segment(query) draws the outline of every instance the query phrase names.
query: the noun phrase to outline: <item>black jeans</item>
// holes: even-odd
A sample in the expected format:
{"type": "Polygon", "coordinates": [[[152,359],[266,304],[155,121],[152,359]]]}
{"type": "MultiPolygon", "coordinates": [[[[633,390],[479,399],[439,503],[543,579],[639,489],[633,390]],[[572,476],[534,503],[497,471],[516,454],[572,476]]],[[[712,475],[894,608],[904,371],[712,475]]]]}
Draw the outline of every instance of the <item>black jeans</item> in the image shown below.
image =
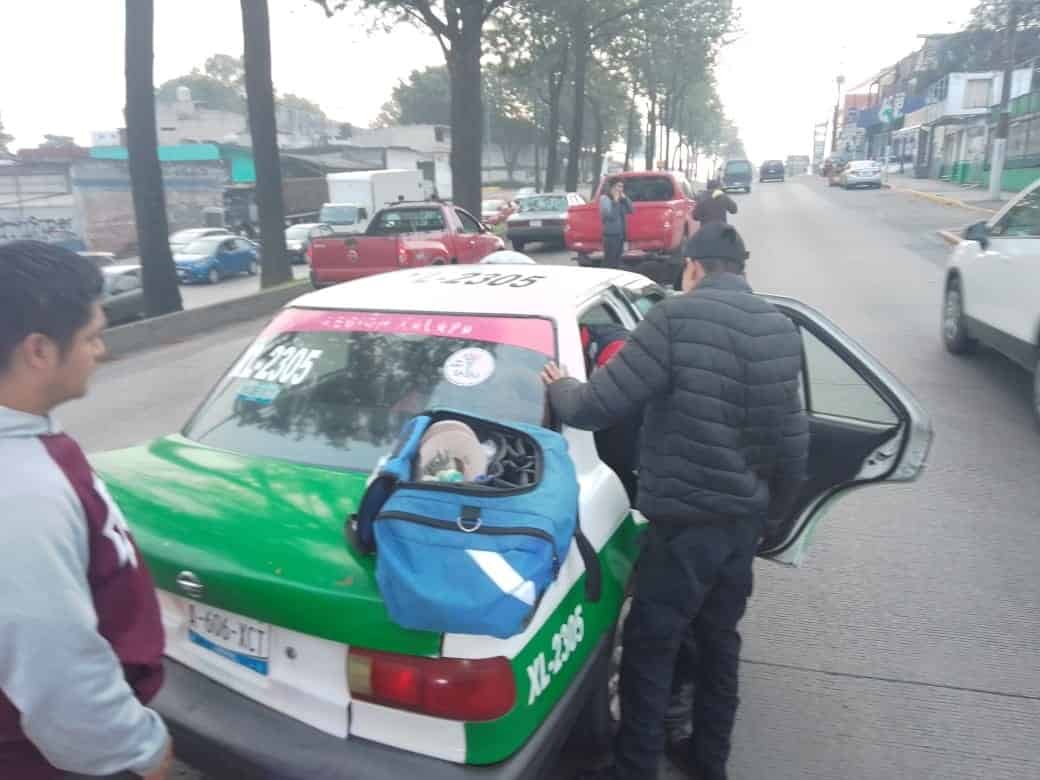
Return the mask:
{"type": "Polygon", "coordinates": [[[639,560],[632,606],[624,631],[621,682],[622,723],[615,749],[616,773],[622,779],[652,780],[657,777],[657,767],[665,742],[664,718],[672,693],[673,673],[681,645],[691,637],[695,642],[693,719],[692,758],[706,780],[724,780],[738,702],[738,669],[741,640],[737,628],[752,590],[752,564],[763,525],[759,520],[720,520],[716,523],[698,525],[678,530],[663,530],[651,525],[646,546],[639,560]]]}
{"type": "Polygon", "coordinates": [[[603,267],[617,269],[621,268],[623,252],[625,240],[623,236],[608,235],[604,237],[604,256],[603,267]]]}

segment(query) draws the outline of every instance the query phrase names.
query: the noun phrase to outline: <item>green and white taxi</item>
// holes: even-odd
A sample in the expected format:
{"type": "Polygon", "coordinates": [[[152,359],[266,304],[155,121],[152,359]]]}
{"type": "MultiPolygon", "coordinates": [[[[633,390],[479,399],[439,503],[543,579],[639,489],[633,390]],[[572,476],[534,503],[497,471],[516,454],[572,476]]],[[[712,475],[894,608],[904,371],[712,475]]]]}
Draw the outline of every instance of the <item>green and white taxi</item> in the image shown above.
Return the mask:
{"type": "MultiPolygon", "coordinates": [[[[390,621],[374,577],[375,560],[352,549],[344,531],[375,465],[390,448],[403,423],[422,410],[445,406],[492,418],[552,426],[538,372],[549,358],[581,377],[586,370],[580,326],[608,322],[631,329],[667,293],[647,278],[623,271],[525,265],[424,268],[374,276],[304,295],[282,309],[222,378],[182,432],[130,449],[98,455],[94,464],[123,508],[157,581],[167,636],[167,682],[155,705],[170,724],[181,756],[216,776],[300,778],[532,778],[549,776],[556,755],[577,724],[585,737],[602,746],[615,722],[619,624],[646,519],[633,509],[617,475],[606,465],[591,432],[562,428],[579,477],[581,527],[601,558],[602,598],[586,601],[582,558],[573,545],[525,631],[508,639],[408,631],[390,621]],[[473,364],[456,358],[476,348],[484,358],[473,364]]],[[[760,550],[764,557],[795,564],[803,554],[814,527],[842,494],[860,485],[913,479],[924,466],[932,434],[928,416],[905,388],[857,344],[817,312],[795,300],[771,298],[800,327],[805,344],[804,397],[812,424],[811,478],[796,509],[760,550]]]]}

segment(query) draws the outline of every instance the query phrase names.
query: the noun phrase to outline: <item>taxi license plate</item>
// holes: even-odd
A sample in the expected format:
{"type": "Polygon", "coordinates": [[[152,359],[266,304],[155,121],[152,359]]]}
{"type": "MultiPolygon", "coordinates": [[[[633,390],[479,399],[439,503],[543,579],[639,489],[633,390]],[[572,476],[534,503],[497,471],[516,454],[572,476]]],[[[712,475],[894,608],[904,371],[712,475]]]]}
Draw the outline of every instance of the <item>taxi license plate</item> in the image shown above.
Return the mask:
{"type": "Polygon", "coordinates": [[[530,223],[530,227],[542,227],[542,223],[543,224],[541,220],[531,220],[530,223]]]}
{"type": "Polygon", "coordinates": [[[188,635],[191,642],[232,662],[266,676],[269,670],[270,625],[252,620],[242,616],[195,602],[188,602],[189,626],[188,635]]]}

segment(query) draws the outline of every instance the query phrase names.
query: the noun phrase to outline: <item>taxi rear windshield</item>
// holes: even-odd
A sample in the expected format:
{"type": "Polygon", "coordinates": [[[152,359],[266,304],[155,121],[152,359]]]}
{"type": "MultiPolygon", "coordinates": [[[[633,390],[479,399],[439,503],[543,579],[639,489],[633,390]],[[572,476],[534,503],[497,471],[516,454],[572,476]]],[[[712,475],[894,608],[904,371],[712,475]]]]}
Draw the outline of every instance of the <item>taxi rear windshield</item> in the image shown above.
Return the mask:
{"type": "Polygon", "coordinates": [[[388,450],[407,419],[431,408],[451,408],[478,416],[541,425],[547,420],[544,388],[538,375],[548,359],[556,357],[554,327],[548,319],[440,314],[435,315],[290,309],[279,315],[227,373],[185,429],[186,437],[213,447],[253,456],[274,458],[339,469],[370,472],[388,450]]]}

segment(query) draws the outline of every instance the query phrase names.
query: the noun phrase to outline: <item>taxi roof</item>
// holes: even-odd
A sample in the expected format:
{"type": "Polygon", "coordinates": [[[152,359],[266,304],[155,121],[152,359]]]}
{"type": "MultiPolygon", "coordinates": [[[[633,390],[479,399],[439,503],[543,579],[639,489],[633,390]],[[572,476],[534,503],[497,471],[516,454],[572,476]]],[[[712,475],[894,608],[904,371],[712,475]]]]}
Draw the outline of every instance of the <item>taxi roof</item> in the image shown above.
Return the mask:
{"type": "Polygon", "coordinates": [[[634,282],[654,283],[649,278],[627,271],[566,266],[501,265],[430,266],[374,275],[308,293],[288,303],[286,307],[299,307],[344,310],[402,311],[485,314],[540,315],[555,319],[570,315],[585,301],[612,285],[626,286],[634,282]]]}

